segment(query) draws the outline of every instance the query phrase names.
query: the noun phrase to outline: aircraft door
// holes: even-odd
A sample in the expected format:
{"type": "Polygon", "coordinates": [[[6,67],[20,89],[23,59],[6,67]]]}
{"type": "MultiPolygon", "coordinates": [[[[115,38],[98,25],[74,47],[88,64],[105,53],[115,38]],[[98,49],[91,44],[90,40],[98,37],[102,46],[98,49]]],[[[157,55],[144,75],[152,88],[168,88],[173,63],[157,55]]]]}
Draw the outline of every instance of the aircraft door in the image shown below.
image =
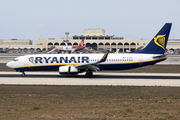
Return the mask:
{"type": "Polygon", "coordinates": [[[28,58],[26,57],[24,57],[24,65],[28,65],[28,58]]]}
{"type": "Polygon", "coordinates": [[[143,56],[139,56],[139,60],[138,58],[139,62],[139,65],[142,65],[143,63],[143,56]]]}

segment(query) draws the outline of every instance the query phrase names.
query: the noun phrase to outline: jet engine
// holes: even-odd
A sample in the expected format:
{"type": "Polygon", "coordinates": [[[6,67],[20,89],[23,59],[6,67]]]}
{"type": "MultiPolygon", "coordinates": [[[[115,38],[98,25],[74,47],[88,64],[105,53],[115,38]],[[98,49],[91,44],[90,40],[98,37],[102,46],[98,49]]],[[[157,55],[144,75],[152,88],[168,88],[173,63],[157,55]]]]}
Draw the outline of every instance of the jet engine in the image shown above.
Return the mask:
{"type": "Polygon", "coordinates": [[[59,74],[78,74],[78,69],[72,66],[63,66],[59,67],[59,74]]]}

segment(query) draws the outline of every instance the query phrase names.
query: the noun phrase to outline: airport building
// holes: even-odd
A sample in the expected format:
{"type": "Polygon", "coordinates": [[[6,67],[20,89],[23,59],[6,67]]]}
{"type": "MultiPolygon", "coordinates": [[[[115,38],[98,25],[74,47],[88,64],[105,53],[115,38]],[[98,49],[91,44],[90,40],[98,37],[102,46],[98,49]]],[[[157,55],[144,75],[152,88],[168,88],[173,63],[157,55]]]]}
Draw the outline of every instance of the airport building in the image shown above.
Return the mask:
{"type": "MultiPolygon", "coordinates": [[[[33,45],[32,40],[20,40],[16,39],[6,40],[0,40],[0,51],[5,51],[3,50],[10,52],[16,52],[33,53],[34,51],[39,52],[45,52],[50,49],[54,46],[78,46],[78,45],[84,37],[84,46],[87,47],[94,49],[108,49],[112,51],[117,51],[115,50],[119,49],[119,52],[133,51],[139,48],[139,47],[146,46],[149,42],[151,40],[127,40],[122,37],[115,37],[115,35],[107,35],[105,34],[105,30],[101,29],[85,29],[82,35],[75,35],[68,37],[69,32],[66,32],[66,37],[64,37],[60,39],[51,38],[47,39],[40,39],[36,40],[36,43],[37,44],[33,45]]],[[[180,40],[169,40],[167,45],[167,49],[177,51],[179,51],[180,47],[180,40]]]]}
{"type": "Polygon", "coordinates": [[[33,41],[31,40],[23,40],[13,39],[9,39],[7,40],[0,40],[0,52],[4,51],[14,53],[29,53],[27,52],[31,53],[29,52],[33,53],[33,52],[37,49],[35,48],[39,46],[33,45],[33,41]]]}
{"type": "Polygon", "coordinates": [[[65,37],[61,39],[49,38],[51,39],[43,40],[36,40],[36,44],[38,45],[42,45],[44,49],[48,49],[52,47],[53,46],[76,46],[80,43],[83,38],[85,39],[84,42],[85,47],[88,47],[96,50],[97,49],[109,49],[115,51],[117,50],[115,49],[120,49],[120,52],[124,52],[127,50],[133,51],[138,48],[138,47],[148,45],[146,44],[150,41],[148,40],[124,40],[124,38],[122,37],[116,37],[113,35],[105,35],[105,30],[101,29],[94,30],[90,29],[91,30],[84,30],[84,34],[82,35],[74,35],[70,37],[65,37]]]}

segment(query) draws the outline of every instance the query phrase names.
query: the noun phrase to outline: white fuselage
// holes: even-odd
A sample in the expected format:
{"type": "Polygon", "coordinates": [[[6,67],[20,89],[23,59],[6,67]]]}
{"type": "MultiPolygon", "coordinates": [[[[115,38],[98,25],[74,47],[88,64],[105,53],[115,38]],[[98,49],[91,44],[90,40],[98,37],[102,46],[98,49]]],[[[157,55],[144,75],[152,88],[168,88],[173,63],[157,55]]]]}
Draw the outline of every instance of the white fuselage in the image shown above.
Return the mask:
{"type": "MultiPolygon", "coordinates": [[[[21,56],[16,58],[12,61],[8,63],[7,64],[8,67],[21,71],[36,70],[47,71],[48,69],[51,70],[57,70],[57,67],[64,66],[69,66],[78,65],[86,63],[92,63],[98,61],[102,58],[104,54],[37,54],[35,55],[31,55],[21,56]]],[[[160,58],[153,58],[153,57],[158,55],[156,54],[110,54],[109,52],[109,54],[105,62],[99,63],[98,66],[100,69],[101,70],[118,70],[129,69],[139,67],[146,65],[148,65],[155,64],[155,63],[166,59],[166,57],[160,58]]]]}

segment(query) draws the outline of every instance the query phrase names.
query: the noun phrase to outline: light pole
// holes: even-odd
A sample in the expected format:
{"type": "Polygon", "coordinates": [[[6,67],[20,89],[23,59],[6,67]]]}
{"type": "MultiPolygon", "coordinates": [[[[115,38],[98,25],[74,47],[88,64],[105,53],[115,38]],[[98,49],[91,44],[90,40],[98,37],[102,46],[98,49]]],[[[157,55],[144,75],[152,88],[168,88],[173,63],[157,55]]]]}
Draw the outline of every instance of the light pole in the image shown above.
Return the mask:
{"type": "Polygon", "coordinates": [[[66,36],[66,40],[68,40],[68,38],[69,32],[65,32],[66,36]]]}

